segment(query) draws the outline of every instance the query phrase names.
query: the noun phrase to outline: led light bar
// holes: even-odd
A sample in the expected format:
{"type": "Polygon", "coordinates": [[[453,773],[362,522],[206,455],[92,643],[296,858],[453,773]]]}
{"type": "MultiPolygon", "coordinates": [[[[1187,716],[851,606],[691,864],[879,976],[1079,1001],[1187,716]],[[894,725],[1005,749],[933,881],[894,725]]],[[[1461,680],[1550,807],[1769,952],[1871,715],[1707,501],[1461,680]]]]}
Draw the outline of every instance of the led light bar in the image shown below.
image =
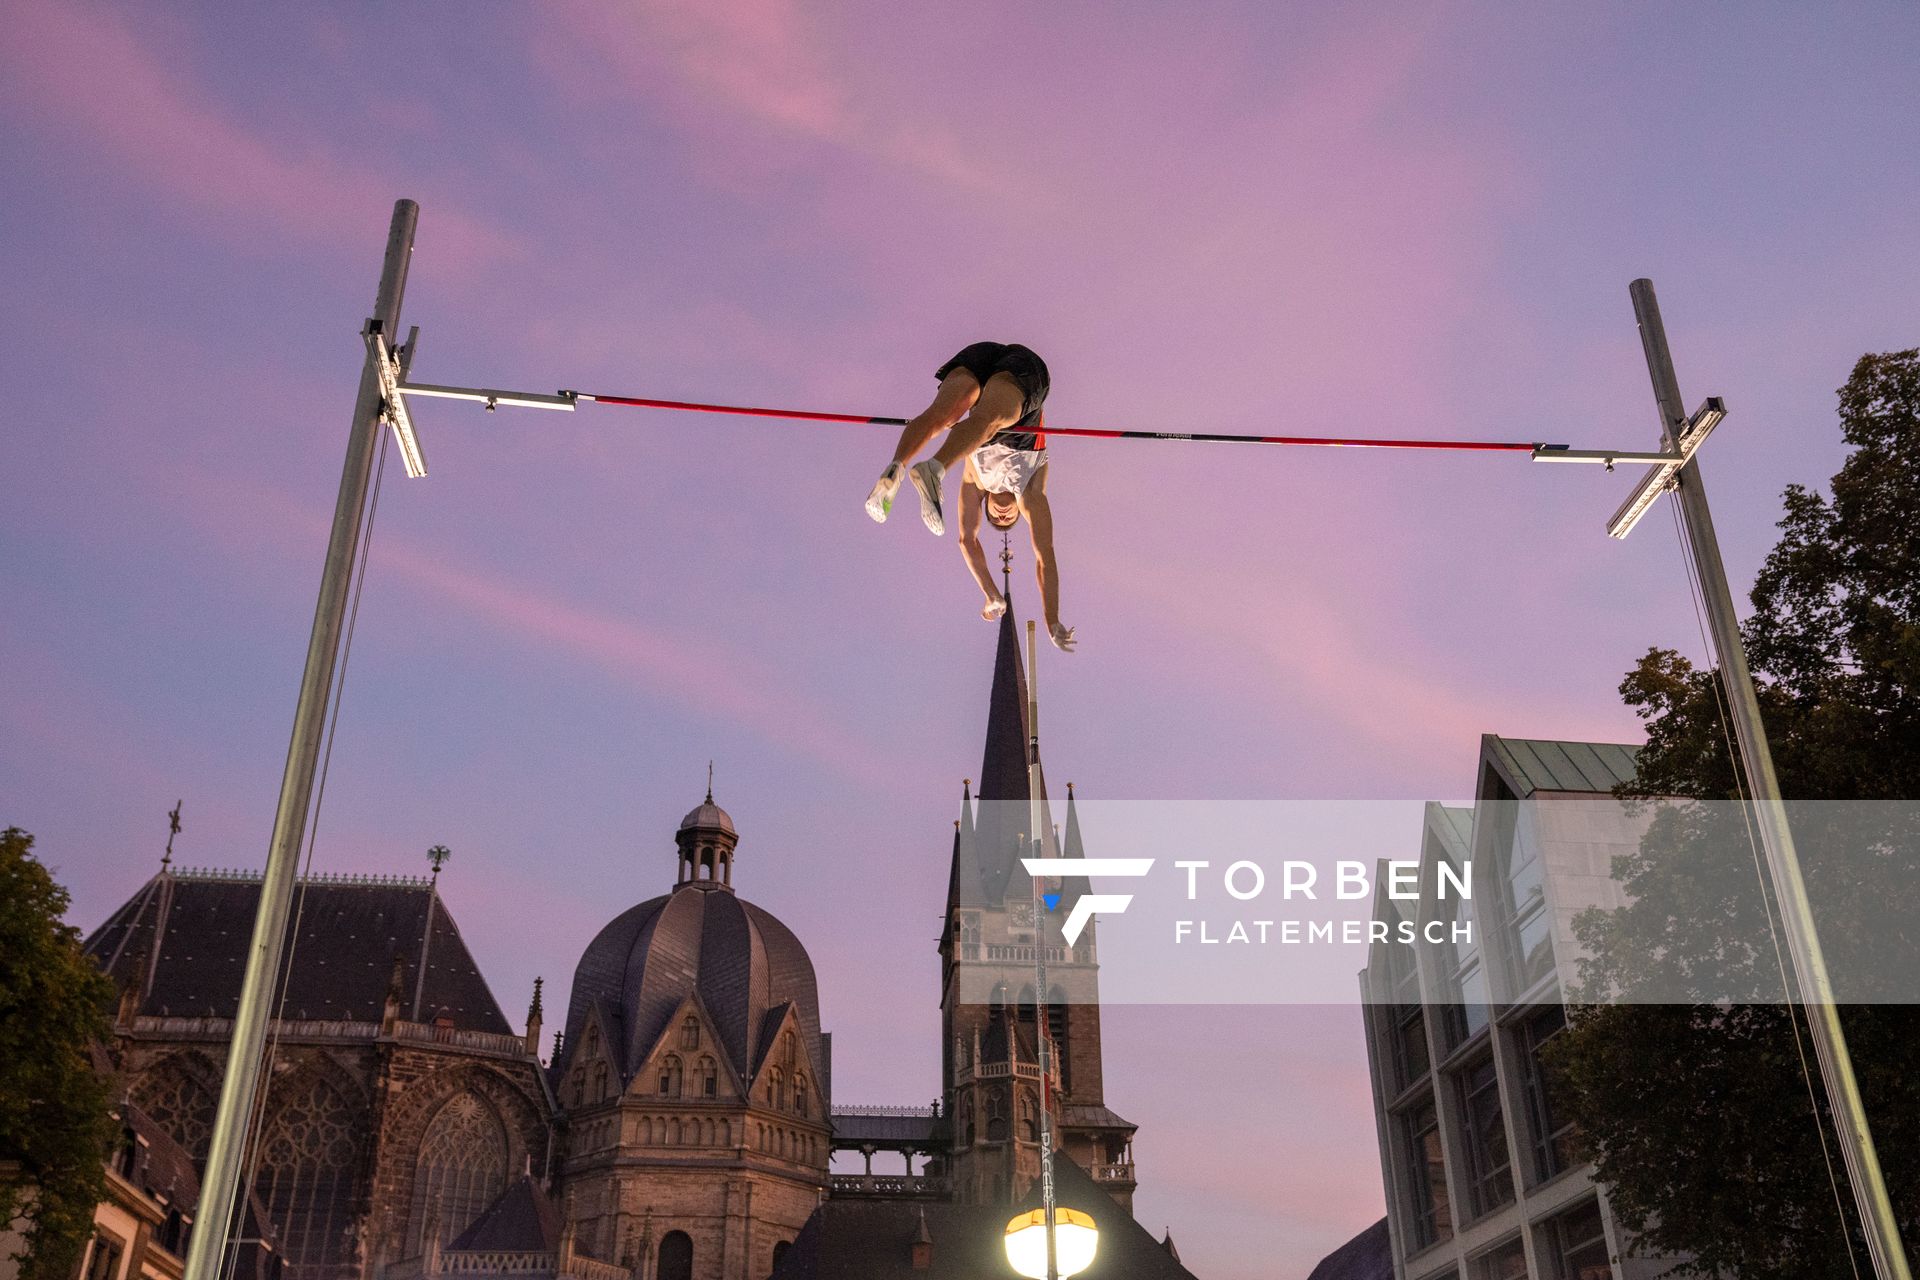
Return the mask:
{"type": "Polygon", "coordinates": [[[1660,495],[1674,484],[1680,471],[1726,415],[1724,401],[1719,397],[1710,397],[1690,417],[1680,436],[1677,455],[1670,457],[1646,475],[1630,497],[1608,521],[1608,535],[1620,540],[1626,538],[1660,495]]]}
{"type": "Polygon", "coordinates": [[[406,475],[411,478],[425,477],[427,471],[424,455],[401,392],[401,380],[403,371],[388,349],[385,337],[374,322],[370,321],[364,332],[369,360],[380,385],[383,402],[381,417],[391,426],[400,452],[406,475]]]}

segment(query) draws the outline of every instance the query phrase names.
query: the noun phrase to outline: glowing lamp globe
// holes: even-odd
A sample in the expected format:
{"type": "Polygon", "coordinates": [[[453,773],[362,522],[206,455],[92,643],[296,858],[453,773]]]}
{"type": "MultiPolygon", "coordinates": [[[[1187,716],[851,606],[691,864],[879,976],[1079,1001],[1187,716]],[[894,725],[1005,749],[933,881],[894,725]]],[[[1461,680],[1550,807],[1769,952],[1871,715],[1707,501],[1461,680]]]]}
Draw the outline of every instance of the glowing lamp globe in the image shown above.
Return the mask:
{"type": "MultiPolygon", "coordinates": [[[[1063,1280],[1084,1270],[1093,1262],[1097,1250],[1098,1232],[1092,1216],[1078,1210],[1058,1206],[1055,1211],[1055,1258],[1057,1275],[1063,1280]]],[[[1006,1229],[1005,1246],[1009,1263],[1015,1272],[1032,1280],[1048,1280],[1045,1210],[1036,1209],[1011,1219],[1006,1229]]]]}

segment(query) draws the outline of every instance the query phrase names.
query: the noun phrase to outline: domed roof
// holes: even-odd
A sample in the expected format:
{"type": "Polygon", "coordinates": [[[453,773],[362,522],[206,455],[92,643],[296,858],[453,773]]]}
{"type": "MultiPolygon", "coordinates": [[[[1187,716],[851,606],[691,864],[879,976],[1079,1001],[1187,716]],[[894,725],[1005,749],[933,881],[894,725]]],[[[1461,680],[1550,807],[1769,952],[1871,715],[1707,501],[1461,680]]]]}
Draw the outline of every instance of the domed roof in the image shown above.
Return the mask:
{"type": "Polygon", "coordinates": [[[792,1006],[823,1089],[829,1067],[821,1034],[816,979],[811,961],[797,937],[772,914],[730,892],[713,892],[707,882],[688,882],[664,896],[635,905],[606,925],[586,948],[575,973],[562,1051],[551,1069],[561,1075],[593,1009],[598,1008],[624,1086],[643,1065],[687,997],[696,997],[711,1021],[716,1038],[741,1077],[750,1079],[768,1052],[788,1006],[792,1006]]]}
{"type": "Polygon", "coordinates": [[[714,803],[709,792],[705,802],[688,812],[677,830],[684,831],[699,829],[716,829],[731,835],[737,835],[733,821],[728,813],[714,803]]]}

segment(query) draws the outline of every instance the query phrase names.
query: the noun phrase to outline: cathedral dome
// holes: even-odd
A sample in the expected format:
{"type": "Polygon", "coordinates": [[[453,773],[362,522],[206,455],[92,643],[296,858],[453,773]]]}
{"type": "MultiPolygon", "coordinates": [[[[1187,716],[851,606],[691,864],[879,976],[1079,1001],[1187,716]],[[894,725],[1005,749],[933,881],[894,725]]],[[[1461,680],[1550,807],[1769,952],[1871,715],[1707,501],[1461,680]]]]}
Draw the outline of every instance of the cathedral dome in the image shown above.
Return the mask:
{"type": "Polygon", "coordinates": [[[675,837],[680,849],[680,877],[672,892],[633,906],[605,926],[586,948],[575,973],[562,1050],[552,1069],[561,1076],[593,1010],[597,1009],[624,1086],[641,1068],[690,997],[697,1002],[741,1079],[752,1079],[768,1052],[790,1006],[800,1027],[808,1055],[823,1078],[827,1069],[813,965],[797,937],[774,915],[734,894],[729,879],[736,834],[730,817],[709,800],[690,813],[675,837]]]}

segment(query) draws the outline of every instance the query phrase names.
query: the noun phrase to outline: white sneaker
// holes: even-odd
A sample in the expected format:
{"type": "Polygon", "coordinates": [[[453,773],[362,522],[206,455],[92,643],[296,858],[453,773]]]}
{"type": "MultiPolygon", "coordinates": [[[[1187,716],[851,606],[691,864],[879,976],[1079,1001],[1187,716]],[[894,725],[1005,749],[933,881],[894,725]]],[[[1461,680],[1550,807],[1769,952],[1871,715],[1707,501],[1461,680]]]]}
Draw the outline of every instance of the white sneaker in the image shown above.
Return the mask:
{"type": "Polygon", "coordinates": [[[928,529],[937,536],[944,536],[944,520],[942,510],[942,489],[945,467],[936,460],[931,458],[914,465],[909,472],[909,477],[920,498],[922,519],[928,529]]]}
{"type": "Polygon", "coordinates": [[[865,503],[866,511],[875,522],[884,523],[888,517],[893,499],[902,479],[902,466],[898,463],[890,463],[876,482],[865,503]]]}
{"type": "Polygon", "coordinates": [[[1056,623],[1049,628],[1049,637],[1056,648],[1063,652],[1070,653],[1074,651],[1076,643],[1074,628],[1067,627],[1062,624],[1056,623]]]}

